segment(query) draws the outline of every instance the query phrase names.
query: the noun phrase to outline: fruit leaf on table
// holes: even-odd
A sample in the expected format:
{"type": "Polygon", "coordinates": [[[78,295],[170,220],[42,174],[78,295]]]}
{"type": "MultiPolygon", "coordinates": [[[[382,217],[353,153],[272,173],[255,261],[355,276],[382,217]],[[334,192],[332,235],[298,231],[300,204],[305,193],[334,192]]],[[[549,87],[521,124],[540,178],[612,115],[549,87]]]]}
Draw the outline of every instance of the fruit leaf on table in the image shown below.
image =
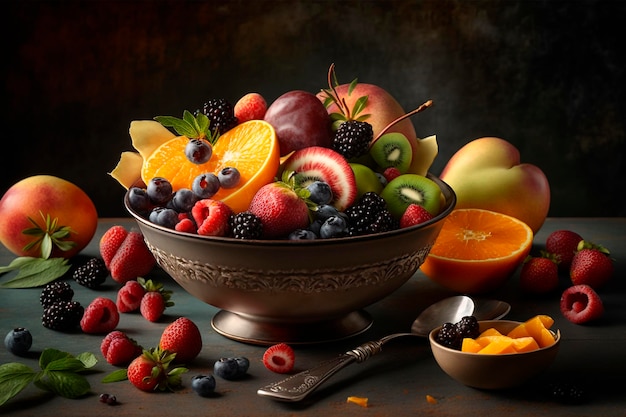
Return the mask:
{"type": "Polygon", "coordinates": [[[0,267],[0,275],[14,270],[18,270],[17,276],[1,284],[0,287],[7,288],[29,288],[42,286],[62,276],[69,270],[71,266],[66,258],[52,258],[22,257],[17,257],[7,266],[0,267]]]}
{"type": "Polygon", "coordinates": [[[0,407],[32,383],[39,388],[70,399],[81,397],[90,391],[90,385],[86,378],[80,373],[89,369],[96,365],[98,361],[94,355],[88,352],[75,356],[53,348],[47,348],[40,354],[39,365],[41,370],[37,371],[24,364],[15,362],[0,365],[0,407]]]}

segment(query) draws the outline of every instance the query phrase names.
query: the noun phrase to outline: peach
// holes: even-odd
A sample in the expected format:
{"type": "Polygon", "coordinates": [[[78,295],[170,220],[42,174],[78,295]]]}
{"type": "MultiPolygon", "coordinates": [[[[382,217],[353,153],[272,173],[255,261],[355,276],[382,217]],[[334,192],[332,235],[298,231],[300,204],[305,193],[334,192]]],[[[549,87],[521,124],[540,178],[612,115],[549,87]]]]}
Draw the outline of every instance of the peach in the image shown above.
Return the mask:
{"type": "Polygon", "coordinates": [[[94,236],[97,226],[98,216],[94,203],[84,191],[74,184],[66,180],[51,175],[38,175],[26,178],[16,183],[7,190],[0,201],[0,242],[9,250],[17,256],[26,256],[41,257],[41,245],[36,245],[28,250],[24,250],[28,244],[38,239],[37,236],[23,234],[24,230],[34,227],[31,220],[37,223],[40,228],[46,229],[45,217],[50,217],[51,221],[56,220],[57,228],[65,226],[70,228],[71,233],[61,241],[70,241],[74,244],[65,252],[56,247],[52,250],[51,257],[59,257],[70,258],[84,249],[94,236]]]}
{"type": "Polygon", "coordinates": [[[535,165],[520,162],[520,154],[518,149],[506,140],[493,137],[486,137],[471,141],[458,150],[448,162],[439,177],[452,187],[457,197],[456,208],[476,208],[494,211],[514,217],[524,222],[536,233],[542,226],[547,216],[550,204],[550,190],[549,183],[543,171],[535,165]]]}

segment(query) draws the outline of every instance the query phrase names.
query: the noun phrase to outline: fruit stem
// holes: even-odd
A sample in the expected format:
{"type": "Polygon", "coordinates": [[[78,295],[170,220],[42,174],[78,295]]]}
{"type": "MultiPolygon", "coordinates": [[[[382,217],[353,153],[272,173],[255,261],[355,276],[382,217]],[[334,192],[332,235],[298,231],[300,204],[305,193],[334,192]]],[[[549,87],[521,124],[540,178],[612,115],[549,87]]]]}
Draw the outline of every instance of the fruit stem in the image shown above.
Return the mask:
{"type": "Polygon", "coordinates": [[[426,109],[433,105],[433,100],[428,100],[417,108],[401,116],[394,120],[378,133],[376,137],[370,142],[373,143],[377,140],[384,134],[393,126],[399,122],[411,116],[421,112],[426,109]]]}

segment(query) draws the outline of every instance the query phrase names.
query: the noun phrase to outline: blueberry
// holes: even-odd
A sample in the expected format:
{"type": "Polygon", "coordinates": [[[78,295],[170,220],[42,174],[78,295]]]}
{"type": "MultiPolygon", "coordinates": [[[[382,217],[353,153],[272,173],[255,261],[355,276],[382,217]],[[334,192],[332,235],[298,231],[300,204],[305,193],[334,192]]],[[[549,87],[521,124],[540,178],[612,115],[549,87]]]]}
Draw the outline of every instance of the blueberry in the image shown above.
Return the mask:
{"type": "Polygon", "coordinates": [[[250,362],[248,358],[244,357],[236,357],[235,359],[237,363],[238,367],[238,372],[240,377],[246,374],[249,368],[250,362]]]}
{"type": "Polygon", "coordinates": [[[316,218],[322,221],[324,221],[330,217],[339,215],[339,211],[334,206],[327,204],[322,204],[324,205],[319,205],[315,213],[316,218]]]}
{"type": "Polygon", "coordinates": [[[197,375],[192,378],[191,383],[192,390],[202,397],[208,397],[212,395],[216,387],[216,383],[215,378],[211,375],[197,375]]]}
{"type": "Polygon", "coordinates": [[[306,187],[310,194],[309,199],[313,202],[317,204],[322,205],[328,204],[332,201],[333,195],[331,188],[327,182],[321,181],[314,181],[306,187]]]}
{"type": "Polygon", "coordinates": [[[221,187],[226,188],[234,188],[239,184],[240,180],[240,173],[236,168],[232,167],[225,167],[218,173],[218,177],[219,181],[221,187]]]}
{"type": "Polygon", "coordinates": [[[147,194],[153,204],[158,205],[164,205],[171,199],[172,195],[172,186],[170,182],[166,179],[161,177],[155,177],[150,180],[147,186],[147,194]]]}
{"type": "Polygon", "coordinates": [[[29,330],[25,328],[19,327],[10,331],[6,336],[4,342],[7,349],[14,354],[19,356],[23,356],[28,352],[32,345],[32,336],[29,330]]]}
{"type": "Polygon", "coordinates": [[[388,184],[388,180],[387,179],[383,174],[379,173],[375,173],[378,179],[382,185],[383,187],[387,185],[388,184]]]}
{"type": "Polygon", "coordinates": [[[130,207],[139,213],[145,214],[149,212],[152,206],[152,204],[146,190],[142,188],[138,187],[130,187],[128,195],[129,203],[130,207]]]}
{"type": "Polygon", "coordinates": [[[212,154],[212,147],[207,141],[199,139],[190,139],[185,148],[185,155],[189,161],[195,164],[202,164],[206,162],[211,158],[212,154]]]}
{"type": "Polygon", "coordinates": [[[238,378],[239,374],[239,366],[234,358],[222,358],[215,362],[214,367],[214,374],[226,380],[230,380],[238,378]]]}
{"type": "Polygon", "coordinates": [[[339,215],[335,216],[332,216],[325,220],[320,229],[320,237],[324,239],[329,238],[339,237],[343,235],[347,228],[347,223],[344,217],[339,215]]]}
{"type": "Polygon", "coordinates": [[[178,213],[174,210],[170,208],[158,207],[152,210],[149,216],[149,219],[152,223],[169,228],[174,229],[174,228],[178,222],[178,213]]]}
{"type": "Polygon", "coordinates": [[[189,212],[198,200],[199,198],[194,192],[186,188],[182,188],[175,192],[172,198],[172,205],[174,209],[180,213],[189,212]]]}
{"type": "Polygon", "coordinates": [[[317,238],[317,236],[312,230],[304,229],[297,229],[295,230],[289,234],[288,239],[291,240],[312,240],[317,238]]]}
{"type": "Polygon", "coordinates": [[[218,178],[215,174],[211,173],[205,173],[197,176],[194,180],[192,186],[192,190],[199,198],[204,199],[209,198],[219,191],[220,186],[220,182],[218,178]]]}

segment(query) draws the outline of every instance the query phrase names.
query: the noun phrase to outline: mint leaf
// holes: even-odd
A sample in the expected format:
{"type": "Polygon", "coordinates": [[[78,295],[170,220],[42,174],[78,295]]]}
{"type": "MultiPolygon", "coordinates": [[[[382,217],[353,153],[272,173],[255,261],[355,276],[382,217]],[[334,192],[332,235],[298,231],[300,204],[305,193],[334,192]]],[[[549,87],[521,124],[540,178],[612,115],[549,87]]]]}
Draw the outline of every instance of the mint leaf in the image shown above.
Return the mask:
{"type": "Polygon", "coordinates": [[[101,380],[102,383],[109,383],[122,381],[127,379],[127,370],[125,369],[120,369],[110,373],[101,380]]]}
{"type": "Polygon", "coordinates": [[[89,352],[85,352],[76,356],[76,358],[82,362],[83,364],[84,369],[89,369],[95,366],[98,362],[98,360],[95,355],[89,352]]]}
{"type": "Polygon", "coordinates": [[[42,370],[45,370],[49,364],[55,361],[72,357],[71,353],[64,352],[57,349],[51,348],[46,348],[41,354],[39,360],[39,365],[42,370]]]}
{"type": "Polygon", "coordinates": [[[85,370],[84,363],[77,359],[72,357],[55,360],[47,364],[44,370],[45,372],[52,371],[68,371],[77,372],[85,370]]]}
{"type": "Polygon", "coordinates": [[[23,256],[21,257],[14,258],[8,266],[4,266],[0,267],[0,274],[1,274],[12,271],[18,269],[32,261],[38,259],[40,259],[32,257],[23,256]]]}
{"type": "Polygon", "coordinates": [[[6,363],[1,365],[0,366],[0,406],[2,405],[15,396],[30,384],[36,377],[39,374],[29,367],[20,363],[6,363]]]}
{"type": "Polygon", "coordinates": [[[86,378],[83,376],[74,372],[66,371],[45,371],[43,377],[35,382],[36,385],[41,388],[52,392],[63,397],[72,399],[80,397],[86,394],[90,391],[90,385],[86,378]]]}
{"type": "Polygon", "coordinates": [[[18,275],[0,285],[5,288],[29,288],[42,286],[64,275],[71,267],[67,259],[61,258],[50,258],[46,259],[42,258],[24,257],[15,259],[7,268],[19,269],[18,275]]]}

